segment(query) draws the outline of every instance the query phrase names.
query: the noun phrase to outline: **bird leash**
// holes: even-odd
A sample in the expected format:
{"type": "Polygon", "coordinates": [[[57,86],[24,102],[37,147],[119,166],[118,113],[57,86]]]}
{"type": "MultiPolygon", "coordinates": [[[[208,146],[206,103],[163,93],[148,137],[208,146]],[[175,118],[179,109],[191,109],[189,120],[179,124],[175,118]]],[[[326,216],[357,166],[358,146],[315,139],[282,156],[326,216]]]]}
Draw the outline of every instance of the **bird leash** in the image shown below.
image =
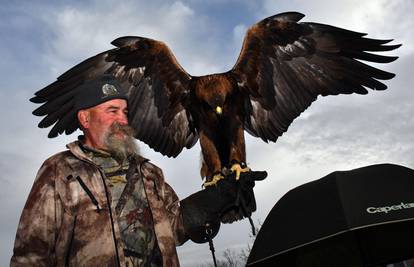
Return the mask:
{"type": "Polygon", "coordinates": [[[209,248],[212,254],[213,259],[214,267],[217,267],[217,264],[215,254],[215,250],[213,242],[213,230],[210,223],[206,223],[205,226],[205,233],[206,233],[209,245],[209,248]]]}
{"type": "Polygon", "coordinates": [[[252,219],[250,214],[247,212],[246,203],[241,191],[241,186],[239,186],[238,189],[238,191],[235,203],[236,206],[240,207],[244,217],[247,217],[251,226],[252,234],[254,237],[256,234],[255,227],[252,219]]]}
{"type": "MultiPolygon", "coordinates": [[[[236,206],[240,207],[244,217],[247,217],[251,226],[252,231],[252,235],[255,236],[256,234],[255,228],[252,218],[251,220],[251,216],[252,215],[247,212],[246,203],[241,191],[241,186],[239,186],[235,203],[237,205],[236,206]]],[[[213,230],[211,224],[207,222],[205,225],[205,233],[206,233],[210,251],[211,251],[214,265],[214,267],[217,267],[217,264],[215,254],[215,250],[213,240],[213,230]]]]}
{"type": "MultiPolygon", "coordinates": [[[[205,232],[207,236],[207,239],[209,244],[209,248],[211,252],[213,260],[214,266],[215,267],[217,267],[217,264],[215,255],[215,251],[212,234],[213,234],[213,231],[210,224],[206,222],[205,227],[205,232]]],[[[252,227],[252,233],[254,237],[256,235],[255,230],[255,229],[251,216],[248,216],[249,221],[252,227]]],[[[244,214],[247,214],[244,207],[242,209],[244,214]]]]}

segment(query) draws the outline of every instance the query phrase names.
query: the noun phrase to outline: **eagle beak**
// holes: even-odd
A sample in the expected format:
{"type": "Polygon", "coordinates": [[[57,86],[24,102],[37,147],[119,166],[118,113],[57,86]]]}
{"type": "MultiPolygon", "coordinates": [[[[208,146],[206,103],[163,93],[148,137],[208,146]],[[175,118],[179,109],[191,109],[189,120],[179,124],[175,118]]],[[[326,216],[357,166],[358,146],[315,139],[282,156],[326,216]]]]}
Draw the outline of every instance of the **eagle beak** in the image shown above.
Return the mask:
{"type": "Polygon", "coordinates": [[[222,108],[219,106],[217,106],[215,110],[216,113],[220,115],[221,113],[222,115],[222,108]]]}

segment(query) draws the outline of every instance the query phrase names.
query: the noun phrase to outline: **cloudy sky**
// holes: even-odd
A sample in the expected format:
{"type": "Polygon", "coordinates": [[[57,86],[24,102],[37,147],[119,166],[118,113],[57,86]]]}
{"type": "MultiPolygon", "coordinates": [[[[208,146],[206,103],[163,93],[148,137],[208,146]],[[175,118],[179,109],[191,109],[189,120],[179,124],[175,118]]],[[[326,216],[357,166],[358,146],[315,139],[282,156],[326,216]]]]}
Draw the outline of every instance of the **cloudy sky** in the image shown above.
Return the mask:
{"type": "MultiPolygon", "coordinates": [[[[247,154],[249,167],[258,170],[267,170],[270,176],[255,187],[258,210],[253,216],[255,221],[262,221],[278,199],[290,189],[304,183],[321,177],[333,171],[350,169],[376,163],[391,162],[414,168],[414,139],[413,74],[414,48],[413,21],[414,5],[413,0],[373,0],[307,1],[293,0],[285,1],[267,0],[253,1],[247,0],[127,1],[35,1],[2,2],[0,10],[0,76],[1,145],[0,156],[0,226],[0,266],[6,266],[11,255],[18,219],[38,168],[47,157],[65,148],[65,144],[76,138],[76,134],[50,139],[46,138],[49,129],[37,129],[39,119],[30,114],[36,106],[28,101],[34,92],[54,81],[59,74],[88,57],[111,48],[110,42],[119,36],[128,35],[144,36],[165,41],[169,45],[183,67],[193,76],[225,71],[232,67],[237,58],[245,31],[251,25],[267,16],[286,11],[299,11],[306,15],[303,21],[320,22],[367,33],[374,38],[392,38],[404,46],[391,54],[401,57],[395,62],[381,67],[398,75],[388,83],[389,90],[362,95],[320,98],[299,118],[291,126],[288,132],[275,143],[267,144],[247,136],[247,154]]],[[[182,198],[200,189],[199,166],[199,145],[185,151],[175,159],[166,158],[142,145],[143,154],[162,168],[169,182],[182,198]]],[[[223,225],[215,243],[218,256],[227,248],[241,250],[250,241],[248,221],[244,221],[229,225],[223,225]]],[[[199,245],[188,242],[178,250],[182,266],[194,266],[195,262],[211,262],[207,244],[199,245]]]]}

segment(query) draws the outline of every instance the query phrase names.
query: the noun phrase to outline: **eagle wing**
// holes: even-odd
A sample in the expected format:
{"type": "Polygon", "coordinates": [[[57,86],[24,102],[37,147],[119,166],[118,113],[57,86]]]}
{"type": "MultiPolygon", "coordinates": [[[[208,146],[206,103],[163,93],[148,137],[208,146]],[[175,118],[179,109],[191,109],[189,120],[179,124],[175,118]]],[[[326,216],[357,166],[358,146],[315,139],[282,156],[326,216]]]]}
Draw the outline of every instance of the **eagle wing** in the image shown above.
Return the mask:
{"type": "Polygon", "coordinates": [[[151,39],[139,37],[121,37],[112,42],[117,48],[101,53],[82,62],[60,76],[56,81],[37,92],[31,101],[44,104],[34,111],[33,115],[46,116],[38,125],[42,128],[48,127],[54,124],[48,136],[53,137],[63,133],[69,134],[75,131],[79,126],[73,106],[77,88],[87,80],[95,79],[104,74],[113,74],[129,92],[129,124],[135,129],[135,137],[146,143],[155,150],[170,157],[178,155],[184,147],[190,148],[198,141],[198,135],[192,125],[192,118],[185,108],[191,77],[178,63],[171,51],[164,43],[151,39]]]}
{"type": "Polygon", "coordinates": [[[274,141],[286,131],[293,120],[297,117],[320,95],[324,96],[350,93],[367,94],[366,88],[377,90],[385,90],[387,86],[377,80],[388,80],[396,75],[364,64],[359,60],[382,63],[392,62],[398,58],[373,54],[365,51],[387,51],[395,49],[401,45],[384,45],[392,40],[380,40],[365,38],[365,34],[351,31],[327,25],[314,23],[297,23],[305,15],[294,12],[288,12],[269,17],[255,24],[247,31],[239,58],[230,73],[237,81],[239,87],[247,96],[245,103],[246,116],[244,124],[245,130],[254,136],[262,138],[265,142],[274,141]]]}

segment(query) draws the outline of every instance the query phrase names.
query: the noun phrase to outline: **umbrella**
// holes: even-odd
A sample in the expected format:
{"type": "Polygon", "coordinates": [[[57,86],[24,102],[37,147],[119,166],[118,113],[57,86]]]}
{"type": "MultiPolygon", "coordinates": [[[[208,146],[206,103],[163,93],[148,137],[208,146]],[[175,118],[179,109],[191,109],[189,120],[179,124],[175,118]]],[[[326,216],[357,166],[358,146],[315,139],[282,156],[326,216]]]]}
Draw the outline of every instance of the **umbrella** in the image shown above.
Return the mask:
{"type": "Polygon", "coordinates": [[[347,171],[336,171],[318,180],[296,187],[283,196],[275,205],[264,222],[253,245],[246,266],[277,266],[286,267],[295,266],[299,267],[322,266],[332,267],[369,266],[380,266],[414,257],[414,170],[402,166],[390,164],[379,164],[347,171]]]}

